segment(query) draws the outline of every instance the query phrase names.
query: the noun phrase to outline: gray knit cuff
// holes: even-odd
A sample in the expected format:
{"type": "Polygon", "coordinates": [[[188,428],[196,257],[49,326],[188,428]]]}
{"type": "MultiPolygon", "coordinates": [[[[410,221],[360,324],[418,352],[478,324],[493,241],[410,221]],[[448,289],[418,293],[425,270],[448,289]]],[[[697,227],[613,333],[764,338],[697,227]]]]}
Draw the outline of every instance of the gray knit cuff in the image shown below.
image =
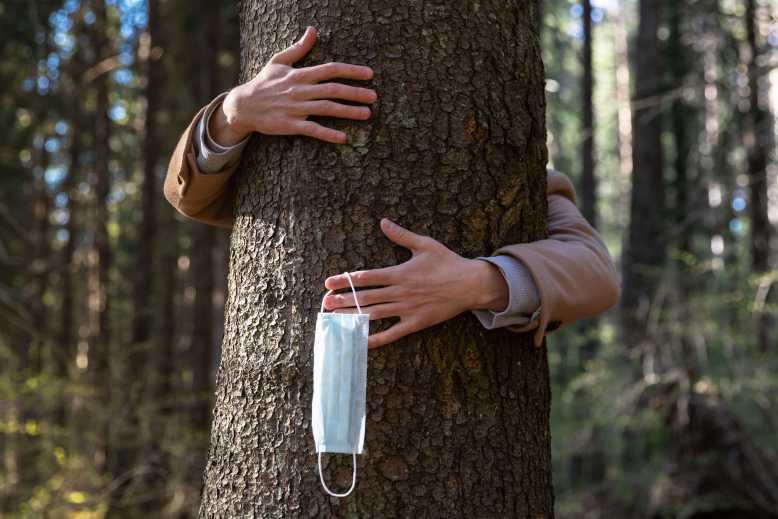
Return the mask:
{"type": "Polygon", "coordinates": [[[473,310],[474,314],[486,329],[492,329],[514,325],[523,326],[537,319],[540,313],[540,302],[538,290],[530,273],[523,263],[518,259],[505,255],[499,255],[491,257],[479,257],[478,259],[489,262],[499,268],[508,286],[509,292],[509,300],[508,305],[502,312],[496,312],[489,310],[473,310]]]}
{"type": "MultiPolygon", "coordinates": [[[[209,129],[209,125],[210,119],[215,109],[222,105],[220,102],[213,102],[208,109],[201,117],[197,124],[196,130],[194,133],[193,142],[196,153],[196,158],[197,164],[202,173],[206,174],[210,174],[218,172],[227,166],[239,160],[243,149],[247,144],[249,136],[233,146],[223,146],[219,144],[210,136],[209,129]]],[[[225,92],[216,98],[215,101],[223,100],[227,93],[225,92]]]]}

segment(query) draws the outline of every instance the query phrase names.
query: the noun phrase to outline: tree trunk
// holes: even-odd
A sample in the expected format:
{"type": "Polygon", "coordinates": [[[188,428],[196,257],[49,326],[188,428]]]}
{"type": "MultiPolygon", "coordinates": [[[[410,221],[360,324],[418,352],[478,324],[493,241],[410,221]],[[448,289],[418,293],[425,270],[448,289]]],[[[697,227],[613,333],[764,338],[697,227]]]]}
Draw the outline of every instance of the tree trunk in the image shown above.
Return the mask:
{"type": "MultiPolygon", "coordinates": [[[[668,10],[668,23],[670,31],[666,53],[674,97],[670,118],[674,151],[673,164],[675,197],[673,211],[673,218],[676,253],[677,274],[676,285],[677,293],[676,312],[681,322],[692,322],[690,301],[693,294],[693,280],[690,262],[693,257],[692,240],[699,230],[699,225],[694,220],[690,195],[698,189],[689,174],[689,157],[693,152],[693,143],[692,139],[698,114],[683,98],[683,91],[686,87],[686,77],[691,66],[690,50],[683,40],[683,24],[688,6],[683,2],[674,1],[666,3],[668,10]]],[[[695,331],[684,328],[679,331],[679,338],[684,370],[691,385],[695,384],[698,371],[692,338],[695,331]]]]}
{"type": "Polygon", "coordinates": [[[593,90],[594,86],[592,56],[592,8],[590,0],[582,0],[583,14],[583,31],[584,35],[582,55],[583,76],[582,87],[583,92],[582,121],[582,162],[581,191],[582,213],[592,226],[596,227],[596,187],[594,152],[594,129],[593,90]]]}
{"type": "MultiPolygon", "coordinates": [[[[257,137],[246,152],[238,181],[225,330],[201,517],[553,517],[549,426],[550,391],[546,348],[532,348],[530,336],[486,330],[470,315],[464,315],[369,353],[365,452],[358,459],[358,483],[354,494],[343,500],[329,498],[320,487],[310,423],[314,324],[327,274],[390,265],[406,259],[407,253],[392,247],[378,230],[379,217],[391,217],[413,230],[433,236],[466,257],[489,254],[499,245],[543,239],[546,224],[544,86],[534,3],[510,1],[495,7],[438,1],[395,8],[393,3],[333,0],[308,10],[290,0],[245,0],[240,7],[243,82],[254,76],[272,55],[298,38],[308,23],[319,27],[320,42],[302,65],[334,61],[368,64],[377,72],[372,84],[381,96],[370,122],[324,121],[349,133],[350,144],[335,146],[304,138],[257,137]]],[[[324,455],[324,475],[337,489],[351,480],[351,457],[324,455]]]]}
{"type": "MultiPolygon", "coordinates": [[[[82,151],[82,140],[81,107],[80,103],[75,103],[71,120],[71,140],[69,146],[69,165],[67,175],[64,180],[62,190],[67,196],[67,221],[65,228],[67,234],[62,248],[61,289],[62,296],[58,346],[54,352],[56,375],[63,387],[67,387],[69,380],[69,364],[74,358],[75,351],[74,344],[75,339],[74,330],[74,258],[78,232],[77,219],[77,183],[82,151]]],[[[65,427],[67,419],[67,391],[62,391],[59,396],[54,414],[55,423],[60,426],[65,427]]]]}
{"type": "Polygon", "coordinates": [[[623,283],[622,287],[623,327],[625,343],[629,348],[637,348],[647,338],[646,318],[665,256],[665,248],[662,223],[664,206],[663,159],[661,136],[661,111],[662,63],[657,33],[660,19],[660,3],[653,0],[640,0],[640,21],[636,45],[635,90],[633,134],[633,166],[630,217],[627,241],[623,262],[623,283]]]}
{"type": "Polygon", "coordinates": [[[156,120],[160,106],[160,90],[163,72],[160,59],[159,37],[158,0],[147,0],[148,28],[142,37],[141,50],[146,81],[145,90],[146,105],[143,138],[140,223],[137,241],[137,255],[133,295],[132,343],[136,346],[148,342],[153,324],[152,318],[154,314],[151,304],[151,296],[153,289],[153,258],[155,254],[156,220],[156,204],[158,197],[156,171],[160,155],[156,120]]]}
{"type": "Polygon", "coordinates": [[[118,472],[122,474],[132,471],[141,477],[133,475],[126,486],[131,487],[139,480],[139,486],[131,500],[141,505],[142,509],[149,511],[161,509],[165,489],[163,468],[160,464],[162,428],[158,426],[161,415],[155,413],[154,402],[147,399],[158,396],[152,390],[158,368],[153,357],[151,335],[154,324],[154,305],[157,285],[154,267],[157,244],[157,168],[160,157],[160,133],[157,122],[162,108],[160,89],[164,75],[160,43],[159,0],[148,0],[146,6],[148,19],[147,28],[139,40],[140,73],[145,76],[145,112],[141,159],[142,169],[140,218],[136,243],[135,277],[133,281],[133,309],[131,329],[131,346],[126,358],[126,367],[122,372],[124,392],[123,405],[124,436],[118,445],[120,466],[118,472]],[[136,373],[146,373],[141,378],[136,373]]]}
{"type": "MultiPolygon", "coordinates": [[[[98,469],[110,473],[113,464],[110,458],[111,407],[111,369],[108,286],[111,255],[108,231],[109,214],[107,204],[107,198],[110,192],[109,147],[110,131],[108,74],[101,74],[95,79],[96,97],[94,117],[94,218],[95,224],[92,248],[89,254],[90,269],[89,278],[89,351],[92,380],[98,395],[97,407],[101,413],[98,419],[99,428],[96,455],[98,469]]],[[[96,23],[93,35],[94,52],[98,63],[109,56],[109,43],[106,35],[109,29],[105,4],[98,1],[95,5],[96,23]]]]}
{"type": "MultiPolygon", "coordinates": [[[[216,343],[214,320],[215,261],[216,229],[208,226],[199,226],[194,231],[192,259],[195,294],[193,313],[193,327],[191,347],[191,367],[193,375],[192,395],[194,399],[192,411],[192,423],[197,433],[202,435],[204,447],[211,416],[210,396],[212,392],[213,354],[216,343]]],[[[196,58],[192,64],[195,80],[193,84],[195,99],[200,107],[207,103],[218,94],[217,58],[220,45],[219,31],[220,7],[218,3],[207,0],[201,0],[195,14],[198,28],[194,36],[195,40],[196,58]]],[[[193,468],[194,474],[199,474],[205,463],[204,455],[193,468]]]]}
{"type": "MultiPolygon", "coordinates": [[[[619,195],[617,200],[616,213],[620,215],[627,215],[629,211],[627,186],[632,173],[632,113],[630,101],[630,73],[628,49],[628,41],[623,0],[619,0],[613,25],[614,37],[615,82],[615,100],[617,107],[618,131],[618,155],[619,173],[616,177],[616,189],[619,195]]],[[[623,216],[617,220],[621,224],[624,220],[623,216]]]]}
{"type": "MultiPolygon", "coordinates": [[[[582,140],[581,149],[582,153],[581,196],[581,209],[584,216],[593,227],[597,227],[597,185],[595,173],[595,128],[593,104],[594,88],[592,53],[593,40],[592,13],[591,0],[581,0],[583,24],[583,38],[582,61],[583,72],[582,85],[583,96],[582,109],[582,140]]],[[[580,357],[584,362],[593,358],[599,346],[597,329],[598,325],[595,319],[581,323],[578,327],[580,336],[584,338],[580,357]]]]}
{"type": "MultiPolygon", "coordinates": [[[[757,38],[757,8],[755,0],[747,0],[745,17],[747,32],[747,47],[745,55],[749,81],[749,110],[744,142],[747,155],[749,182],[749,208],[751,235],[751,259],[753,272],[762,274],[770,270],[770,254],[771,228],[768,217],[768,186],[767,171],[769,151],[773,146],[773,130],[767,102],[761,83],[761,76],[765,73],[759,63],[761,51],[757,38]]],[[[766,352],[770,343],[770,315],[764,310],[757,313],[757,342],[761,352],[766,352]]]]}

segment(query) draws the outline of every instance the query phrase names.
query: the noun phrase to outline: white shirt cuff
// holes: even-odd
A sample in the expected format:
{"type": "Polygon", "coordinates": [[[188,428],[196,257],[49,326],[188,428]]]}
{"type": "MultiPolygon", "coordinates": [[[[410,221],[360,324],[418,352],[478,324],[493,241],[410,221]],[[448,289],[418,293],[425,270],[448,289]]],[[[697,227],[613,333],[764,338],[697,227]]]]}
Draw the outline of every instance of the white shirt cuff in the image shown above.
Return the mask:
{"type": "Polygon", "coordinates": [[[532,322],[538,318],[540,313],[540,302],[538,290],[530,273],[521,261],[506,255],[498,255],[491,257],[482,257],[476,258],[495,265],[504,277],[509,289],[509,299],[508,306],[503,311],[499,312],[488,310],[473,310],[474,314],[486,329],[492,329],[514,325],[522,326],[532,322]]]}
{"type": "MultiPolygon", "coordinates": [[[[213,102],[207,111],[203,114],[198,122],[193,138],[193,142],[196,153],[196,158],[197,164],[202,173],[207,174],[215,173],[223,169],[227,166],[239,160],[243,149],[248,142],[249,136],[233,146],[223,146],[217,143],[211,136],[209,132],[209,127],[210,119],[213,113],[221,104],[218,102],[213,102]]],[[[223,93],[215,99],[222,100],[228,93],[223,93]]]]}

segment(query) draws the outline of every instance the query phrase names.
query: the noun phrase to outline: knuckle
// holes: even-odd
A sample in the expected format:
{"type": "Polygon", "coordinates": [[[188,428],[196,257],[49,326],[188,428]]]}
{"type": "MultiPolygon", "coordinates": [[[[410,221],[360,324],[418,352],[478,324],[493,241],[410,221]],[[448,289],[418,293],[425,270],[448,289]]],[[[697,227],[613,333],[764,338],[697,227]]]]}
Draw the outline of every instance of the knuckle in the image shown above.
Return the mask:
{"type": "Polygon", "coordinates": [[[412,333],[420,329],[419,322],[416,318],[412,317],[408,317],[403,320],[403,330],[401,330],[402,334],[412,333]]]}
{"type": "Polygon", "coordinates": [[[316,132],[316,128],[308,121],[304,121],[300,123],[300,130],[303,135],[311,136],[315,136],[316,132]]]}
{"type": "Polygon", "coordinates": [[[336,84],[332,84],[331,91],[331,96],[344,97],[348,95],[349,88],[345,85],[334,83],[336,84]]]}

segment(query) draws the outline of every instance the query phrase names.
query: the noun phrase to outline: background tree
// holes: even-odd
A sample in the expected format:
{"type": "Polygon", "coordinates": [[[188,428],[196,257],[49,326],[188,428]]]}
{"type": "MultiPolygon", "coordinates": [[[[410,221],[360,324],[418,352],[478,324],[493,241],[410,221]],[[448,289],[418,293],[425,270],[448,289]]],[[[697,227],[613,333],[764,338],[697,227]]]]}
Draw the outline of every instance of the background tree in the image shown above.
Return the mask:
{"type": "Polygon", "coordinates": [[[662,130],[661,106],[663,90],[661,51],[658,37],[661,2],[642,0],[638,3],[640,16],[635,55],[635,82],[633,108],[633,167],[629,226],[623,261],[623,278],[622,297],[624,341],[629,348],[641,351],[641,360],[648,328],[647,323],[665,256],[666,239],[663,218],[665,203],[664,167],[661,134],[662,130]]]}
{"type": "Polygon", "coordinates": [[[592,18],[592,6],[590,0],[582,0],[583,49],[582,54],[583,72],[582,89],[583,93],[582,102],[582,147],[581,151],[582,169],[580,190],[581,194],[581,211],[591,225],[596,227],[596,188],[595,167],[594,134],[593,87],[592,18]]]}
{"type": "MultiPolygon", "coordinates": [[[[774,123],[770,115],[764,93],[766,84],[763,65],[764,57],[758,35],[760,26],[756,0],[745,0],[745,21],[747,36],[743,52],[743,60],[747,68],[748,80],[748,111],[744,144],[747,155],[749,186],[752,270],[756,273],[763,274],[770,271],[771,236],[773,231],[768,218],[768,179],[767,170],[770,152],[774,147],[774,123]]],[[[761,351],[767,351],[770,341],[770,321],[768,312],[759,311],[757,317],[757,327],[758,339],[761,351]]],[[[770,279],[762,280],[763,291],[769,291],[770,279]]]]}

